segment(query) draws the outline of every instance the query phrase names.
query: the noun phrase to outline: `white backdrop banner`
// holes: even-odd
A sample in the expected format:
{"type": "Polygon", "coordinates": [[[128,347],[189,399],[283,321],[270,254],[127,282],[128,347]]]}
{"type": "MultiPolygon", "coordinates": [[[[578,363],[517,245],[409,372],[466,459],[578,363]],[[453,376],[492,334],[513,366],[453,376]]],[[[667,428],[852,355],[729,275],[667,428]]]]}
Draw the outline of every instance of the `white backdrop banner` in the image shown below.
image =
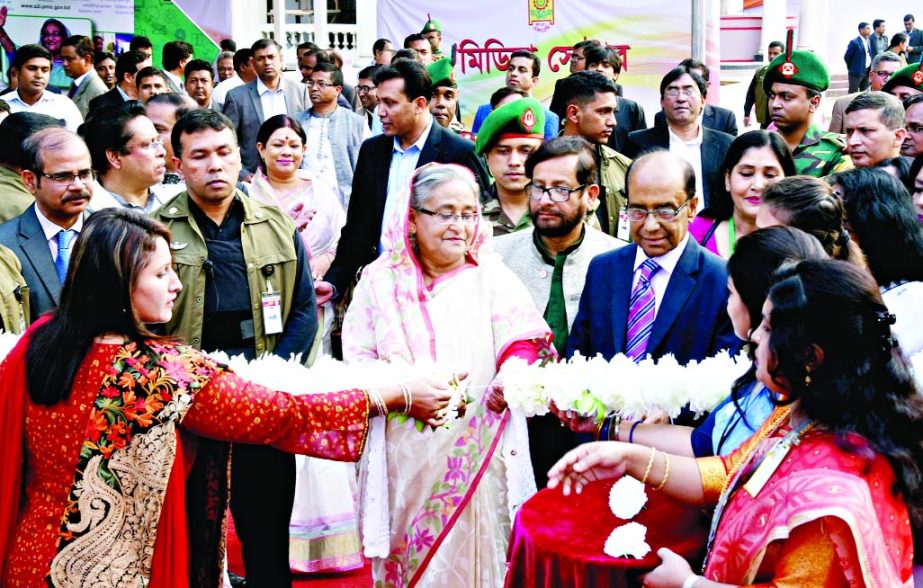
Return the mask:
{"type": "Polygon", "coordinates": [[[672,0],[586,0],[576,1],[532,0],[472,0],[454,3],[434,3],[428,0],[378,0],[378,36],[391,39],[398,49],[406,36],[421,30],[429,14],[441,23],[443,30],[442,51],[448,55],[454,43],[456,47],[455,75],[459,82],[462,114],[466,124],[470,124],[478,105],[489,102],[490,94],[503,85],[510,54],[521,47],[535,51],[541,60],[540,83],[533,93],[539,99],[549,103],[556,79],[567,76],[570,50],[574,43],[587,38],[598,39],[617,49],[623,57],[623,70],[619,81],[624,87],[624,95],[641,103],[647,109],[649,125],[659,106],[659,83],[665,73],[690,54],[691,40],[691,3],[672,0]]]}

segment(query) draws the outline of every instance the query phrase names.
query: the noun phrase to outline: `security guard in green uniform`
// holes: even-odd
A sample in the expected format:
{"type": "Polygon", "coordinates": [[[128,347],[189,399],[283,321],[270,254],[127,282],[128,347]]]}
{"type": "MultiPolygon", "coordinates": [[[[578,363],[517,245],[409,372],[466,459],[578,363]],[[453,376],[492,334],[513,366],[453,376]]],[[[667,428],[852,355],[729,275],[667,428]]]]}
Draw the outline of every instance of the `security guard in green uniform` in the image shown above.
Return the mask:
{"type": "MultiPolygon", "coordinates": [[[[243,354],[248,359],[271,352],[285,358],[297,353],[306,358],[317,329],[316,305],[307,253],[291,219],[279,207],[263,205],[243,195],[234,187],[241,168],[240,153],[232,123],[222,114],[202,108],[185,115],[174,126],[171,137],[176,167],[185,177],[187,190],[163,205],[154,216],[171,230],[173,259],[183,286],[166,330],[200,349],[225,351],[229,355],[243,354]]],[[[295,457],[268,446],[234,444],[231,471],[231,510],[242,545],[248,583],[253,586],[291,586],[288,560],[288,529],[295,489],[295,457]]],[[[220,453],[226,461],[227,445],[200,441],[195,468],[187,480],[187,497],[205,494],[212,479],[196,469],[203,452],[210,458],[220,453]]]]}
{"type": "Polygon", "coordinates": [[[22,269],[20,261],[12,251],[0,244],[0,318],[2,322],[0,326],[4,332],[18,334],[22,333],[30,323],[29,288],[22,274],[22,269]]]}
{"type": "Polygon", "coordinates": [[[429,104],[429,109],[436,123],[454,131],[458,134],[470,139],[470,134],[466,130],[458,115],[459,91],[454,72],[454,67],[451,59],[440,59],[428,65],[427,70],[430,76],[433,89],[433,96],[429,104]]]}
{"type": "Polygon", "coordinates": [[[440,22],[428,15],[428,19],[420,33],[421,34],[428,39],[432,48],[433,59],[434,61],[442,59],[447,56],[441,52],[440,46],[442,38],[442,28],[440,22]]]}
{"type": "Polygon", "coordinates": [[[909,97],[923,93],[923,62],[919,63],[914,63],[900,69],[893,74],[882,88],[882,91],[893,95],[903,102],[909,97]]]}
{"type": "Polygon", "coordinates": [[[786,53],[778,56],[769,65],[763,83],[763,89],[769,99],[770,116],[778,131],[792,150],[797,173],[821,178],[852,167],[851,161],[846,153],[846,144],[842,135],[823,131],[811,123],[814,113],[820,105],[821,95],[829,86],[829,74],[823,62],[814,54],[806,51],[793,51],[791,38],[788,39],[786,53]]]}
{"type": "Polygon", "coordinates": [[[492,224],[494,237],[511,233],[532,226],[529,210],[529,199],[525,188],[528,182],[525,172],[525,162],[529,155],[542,144],[544,136],[545,114],[541,103],[533,98],[522,98],[501,106],[491,112],[484,121],[477,136],[475,152],[485,158],[494,182],[490,189],[493,198],[484,204],[482,214],[492,224]]]}

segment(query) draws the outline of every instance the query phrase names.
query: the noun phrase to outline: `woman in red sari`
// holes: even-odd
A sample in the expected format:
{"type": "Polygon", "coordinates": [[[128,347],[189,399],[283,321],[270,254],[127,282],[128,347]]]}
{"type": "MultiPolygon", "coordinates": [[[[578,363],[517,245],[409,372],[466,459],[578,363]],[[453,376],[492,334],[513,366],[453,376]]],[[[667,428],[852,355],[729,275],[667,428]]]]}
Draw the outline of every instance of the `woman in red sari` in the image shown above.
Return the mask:
{"type": "Polygon", "coordinates": [[[550,472],[550,487],[562,484],[566,494],[575,484],[578,491],[587,480],[631,475],[678,499],[695,504],[716,505],[703,575],[696,575],[685,560],[666,549],[660,549],[661,565],[645,577],[645,586],[678,588],[726,586],[913,587],[914,533],[919,547],[923,516],[923,442],[923,402],[909,368],[890,335],[890,316],[869,273],[844,261],[804,261],[781,270],[764,306],[763,321],[753,335],[758,379],[776,394],[778,406],[763,426],[735,452],[726,457],[684,458],[633,445],[609,442],[584,445],[565,456],[550,472]]]}
{"type": "MultiPolygon", "coordinates": [[[[0,450],[0,586],[159,586],[219,586],[222,572],[217,564],[206,569],[188,551],[197,537],[190,537],[184,478],[194,458],[192,441],[197,436],[237,442],[270,444],[283,450],[343,461],[357,461],[365,444],[368,418],[389,410],[405,410],[434,425],[445,422],[449,386],[428,381],[409,382],[409,386],[297,396],[274,392],[241,379],[206,356],[171,339],[154,335],[144,325],[168,321],[180,284],[172,266],[169,231],[141,213],[111,208],[90,217],[75,244],[58,311],[39,320],[23,337],[0,367],[0,421],[7,441],[0,450]]],[[[209,517],[223,524],[224,498],[210,505],[209,517]]],[[[220,562],[223,543],[219,534],[208,562],[220,562]]],[[[215,488],[225,488],[226,465],[216,475],[215,488]]]]}

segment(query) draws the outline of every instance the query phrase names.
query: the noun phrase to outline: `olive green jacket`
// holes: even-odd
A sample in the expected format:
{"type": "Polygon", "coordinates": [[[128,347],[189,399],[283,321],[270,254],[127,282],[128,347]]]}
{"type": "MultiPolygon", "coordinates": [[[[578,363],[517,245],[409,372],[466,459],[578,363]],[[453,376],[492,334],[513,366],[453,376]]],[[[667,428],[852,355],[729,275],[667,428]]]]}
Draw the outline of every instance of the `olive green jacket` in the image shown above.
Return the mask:
{"type": "Polygon", "coordinates": [[[599,177],[599,184],[605,187],[605,195],[608,231],[611,236],[616,237],[619,212],[627,206],[626,188],[627,184],[626,179],[628,167],[632,163],[631,159],[619,153],[606,145],[598,145],[601,151],[599,177]]]}
{"type": "Polygon", "coordinates": [[[4,223],[19,216],[30,206],[34,203],[34,198],[22,180],[20,175],[0,164],[0,224],[4,223]]]}
{"type": "MultiPolygon", "coordinates": [[[[284,326],[291,310],[297,273],[297,256],[293,240],[295,226],[289,217],[278,207],[260,204],[237,191],[235,197],[240,199],[245,212],[241,232],[242,249],[247,270],[255,337],[255,352],[258,357],[274,350],[281,334],[264,335],[261,295],[267,288],[267,281],[274,292],[282,292],[282,321],[284,326]]],[[[201,348],[205,301],[207,248],[206,243],[190,210],[188,193],[184,191],[163,205],[153,216],[171,229],[172,239],[170,245],[179,278],[184,286],[175,302],[173,317],[166,327],[166,332],[178,336],[196,348],[201,348]]]]}
{"type": "Polygon", "coordinates": [[[21,263],[14,253],[5,246],[0,245],[0,317],[3,331],[20,335],[30,323],[29,287],[22,275],[21,263]]]}

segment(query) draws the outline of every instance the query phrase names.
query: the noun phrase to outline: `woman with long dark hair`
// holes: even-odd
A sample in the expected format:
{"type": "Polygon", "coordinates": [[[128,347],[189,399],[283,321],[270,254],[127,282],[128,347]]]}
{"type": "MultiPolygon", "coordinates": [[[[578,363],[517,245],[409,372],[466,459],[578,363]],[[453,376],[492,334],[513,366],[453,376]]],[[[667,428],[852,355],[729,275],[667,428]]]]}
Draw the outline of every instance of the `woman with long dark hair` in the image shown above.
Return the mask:
{"type": "Polygon", "coordinates": [[[761,202],[764,189],[776,180],[797,174],[791,152],[785,142],[778,134],[760,130],[753,130],[745,133],[736,138],[729,148],[721,169],[724,180],[723,189],[713,194],[710,205],[699,213],[689,227],[689,232],[696,241],[710,251],[726,259],[733,253],[737,240],[756,229],[756,216],[761,202]]]}
{"type": "Polygon", "coordinates": [[[869,269],[878,282],[886,305],[897,316],[893,329],[903,351],[908,358],[923,350],[923,329],[918,328],[923,322],[923,228],[918,221],[910,196],[900,182],[881,169],[853,169],[833,176],[831,180],[844,201],[849,230],[865,255],[869,269]]]}
{"type": "Polygon", "coordinates": [[[406,411],[434,424],[445,422],[448,386],[424,380],[378,389],[292,396],[246,382],[203,354],[170,338],[157,336],[145,325],[168,322],[180,284],[171,262],[169,230],[140,212],[111,208],[91,215],[74,246],[58,310],[35,323],[0,366],[0,418],[7,441],[0,451],[0,583],[4,585],[44,586],[47,578],[56,586],[143,585],[157,587],[216,586],[220,584],[228,463],[215,464],[209,496],[186,495],[185,476],[193,461],[196,436],[236,442],[268,444],[283,450],[344,461],[357,461],[365,442],[368,417],[394,410],[406,411]],[[216,532],[205,540],[191,533],[191,519],[211,521],[216,532]]]}
{"type": "Polygon", "coordinates": [[[778,272],[763,309],[762,322],[753,335],[758,379],[780,399],[775,410],[755,434],[729,456],[691,459],[613,442],[582,445],[565,456],[550,472],[551,486],[563,485],[565,493],[592,480],[632,475],[686,503],[716,506],[703,576],[696,575],[685,560],[665,548],[657,552],[663,563],[645,578],[646,587],[701,588],[732,585],[865,586],[912,586],[914,539],[920,549],[923,523],[923,400],[909,366],[890,334],[890,315],[869,272],[837,260],[808,260],[787,266],[778,272]]]}

